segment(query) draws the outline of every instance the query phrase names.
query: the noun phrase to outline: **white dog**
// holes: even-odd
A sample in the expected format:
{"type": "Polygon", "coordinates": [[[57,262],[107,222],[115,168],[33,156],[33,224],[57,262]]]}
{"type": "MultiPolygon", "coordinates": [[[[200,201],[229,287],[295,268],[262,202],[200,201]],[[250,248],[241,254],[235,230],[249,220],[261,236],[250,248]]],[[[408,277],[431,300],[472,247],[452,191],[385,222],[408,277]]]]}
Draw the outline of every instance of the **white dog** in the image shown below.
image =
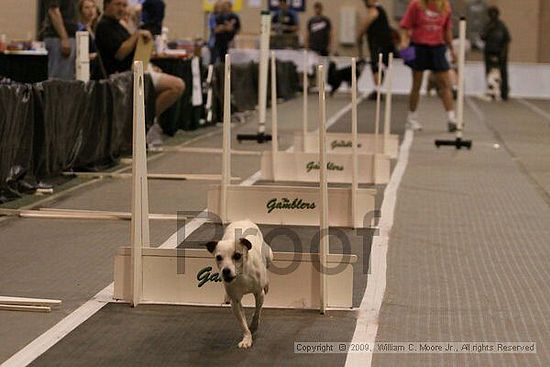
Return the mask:
{"type": "Polygon", "coordinates": [[[208,243],[207,248],[214,256],[224,282],[225,289],[231,303],[232,309],[238,321],[243,332],[243,340],[238,344],[239,348],[248,348],[252,346],[252,332],[256,331],[259,324],[261,309],[269,287],[267,269],[273,260],[273,254],[271,248],[264,242],[262,234],[257,225],[248,220],[233,223],[227,227],[221,241],[208,243]],[[243,296],[252,293],[255,298],[255,310],[251,324],[248,326],[241,301],[243,296]]]}

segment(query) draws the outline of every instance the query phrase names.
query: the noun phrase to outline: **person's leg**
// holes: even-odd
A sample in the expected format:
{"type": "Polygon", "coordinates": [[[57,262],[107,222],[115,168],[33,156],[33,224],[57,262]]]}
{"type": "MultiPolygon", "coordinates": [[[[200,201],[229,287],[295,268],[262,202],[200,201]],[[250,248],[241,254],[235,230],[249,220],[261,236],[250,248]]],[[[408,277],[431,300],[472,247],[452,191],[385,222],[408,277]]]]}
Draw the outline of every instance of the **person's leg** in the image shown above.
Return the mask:
{"type": "Polygon", "coordinates": [[[71,53],[67,58],[61,54],[61,43],[59,38],[52,37],[44,39],[48,55],[48,76],[50,79],[75,80],[75,72],[76,64],[75,66],[76,52],[76,43],[74,38],[70,38],[71,53]]]}
{"type": "Polygon", "coordinates": [[[439,87],[440,92],[440,96],[442,100],[444,107],[447,112],[454,110],[454,104],[452,96],[452,90],[450,76],[450,71],[444,71],[442,72],[438,72],[434,73],[436,78],[437,83],[439,87]]]}
{"type": "Polygon", "coordinates": [[[410,94],[409,99],[409,112],[416,112],[419,103],[420,97],[420,90],[422,85],[423,77],[423,71],[413,70],[412,73],[412,85],[410,94]]]}
{"type": "Polygon", "coordinates": [[[409,112],[407,118],[407,122],[410,128],[414,130],[422,130],[422,125],[418,121],[417,110],[419,102],[420,96],[420,90],[422,85],[423,77],[423,71],[417,70],[412,70],[412,84],[411,91],[409,97],[409,112]]]}
{"type": "Polygon", "coordinates": [[[435,73],[436,79],[439,86],[440,92],[440,96],[442,100],[443,104],[448,116],[448,131],[452,132],[456,131],[457,127],[456,116],[452,92],[452,88],[450,78],[449,71],[441,71],[435,73]]]}
{"type": "Polygon", "coordinates": [[[370,50],[371,66],[372,73],[373,79],[374,90],[368,97],[369,100],[377,100],[377,93],[379,89],[383,83],[384,79],[384,72],[380,69],[379,60],[379,54],[382,53],[383,55],[383,64],[388,64],[388,59],[389,55],[384,53],[382,48],[378,46],[371,46],[370,50]]]}
{"type": "Polygon", "coordinates": [[[158,73],[155,79],[156,105],[156,114],[157,118],[177,101],[183,93],[185,89],[185,84],[182,79],[174,76],[162,73],[158,73]]]}

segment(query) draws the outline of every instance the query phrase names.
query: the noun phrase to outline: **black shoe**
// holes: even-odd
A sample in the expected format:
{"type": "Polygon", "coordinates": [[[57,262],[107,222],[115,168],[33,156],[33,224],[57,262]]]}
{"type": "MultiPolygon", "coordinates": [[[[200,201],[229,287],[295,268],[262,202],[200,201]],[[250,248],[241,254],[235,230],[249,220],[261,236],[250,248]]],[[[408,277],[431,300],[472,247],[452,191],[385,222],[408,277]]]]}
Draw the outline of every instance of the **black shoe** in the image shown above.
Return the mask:
{"type": "Polygon", "coordinates": [[[367,99],[371,101],[376,101],[377,99],[377,93],[378,92],[374,91],[372,92],[368,95],[367,99]]]}
{"type": "Polygon", "coordinates": [[[453,122],[448,122],[448,132],[452,133],[457,131],[457,124],[453,122]]]}

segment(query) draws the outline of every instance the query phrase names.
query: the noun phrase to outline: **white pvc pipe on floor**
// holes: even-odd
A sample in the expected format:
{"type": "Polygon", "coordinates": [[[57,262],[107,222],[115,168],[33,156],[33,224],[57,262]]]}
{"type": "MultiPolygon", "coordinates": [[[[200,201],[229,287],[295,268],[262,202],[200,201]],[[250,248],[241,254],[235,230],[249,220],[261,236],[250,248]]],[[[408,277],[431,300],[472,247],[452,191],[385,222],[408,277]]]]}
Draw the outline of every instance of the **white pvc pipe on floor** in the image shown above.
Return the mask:
{"type": "Polygon", "coordinates": [[[277,94],[277,73],[276,56],[274,50],[271,53],[271,100],[272,122],[272,172],[274,180],[276,176],[276,164],[278,148],[278,127],[277,94]]]}
{"type": "Polygon", "coordinates": [[[357,220],[357,201],[358,179],[358,136],[357,95],[357,77],[356,73],[357,67],[356,62],[356,58],[352,58],[352,132],[352,184],[351,188],[352,208],[352,221],[355,229],[357,220]]]}
{"type": "Polygon", "coordinates": [[[228,187],[231,182],[231,133],[231,58],[228,53],[225,57],[224,97],[223,130],[223,145],[222,168],[222,179],[220,205],[220,216],[223,223],[224,223],[228,220],[227,211],[227,195],[228,187]]]}
{"type": "Polygon", "coordinates": [[[327,297],[328,297],[327,276],[326,272],[327,268],[327,259],[329,252],[329,245],[328,198],[328,178],[327,165],[326,142],[326,107],[325,84],[325,73],[324,68],[321,64],[318,68],[319,96],[319,142],[320,164],[320,244],[319,248],[320,268],[320,313],[325,314],[328,302],[327,297]]]}

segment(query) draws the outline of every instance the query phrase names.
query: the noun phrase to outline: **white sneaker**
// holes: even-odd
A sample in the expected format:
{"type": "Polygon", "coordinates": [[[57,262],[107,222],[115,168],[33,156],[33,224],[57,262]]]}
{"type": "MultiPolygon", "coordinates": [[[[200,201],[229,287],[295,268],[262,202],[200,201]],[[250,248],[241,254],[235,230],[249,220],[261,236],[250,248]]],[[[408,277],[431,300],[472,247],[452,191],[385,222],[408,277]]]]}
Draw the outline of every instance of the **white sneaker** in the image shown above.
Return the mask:
{"type": "Polygon", "coordinates": [[[147,133],[146,140],[148,145],[152,147],[155,146],[162,146],[163,142],[162,136],[163,132],[162,129],[158,123],[155,123],[149,130],[147,133]]]}
{"type": "Polygon", "coordinates": [[[417,117],[415,113],[409,113],[407,117],[407,126],[408,128],[413,130],[414,131],[419,131],[423,129],[423,125],[418,122],[417,117]]]}

